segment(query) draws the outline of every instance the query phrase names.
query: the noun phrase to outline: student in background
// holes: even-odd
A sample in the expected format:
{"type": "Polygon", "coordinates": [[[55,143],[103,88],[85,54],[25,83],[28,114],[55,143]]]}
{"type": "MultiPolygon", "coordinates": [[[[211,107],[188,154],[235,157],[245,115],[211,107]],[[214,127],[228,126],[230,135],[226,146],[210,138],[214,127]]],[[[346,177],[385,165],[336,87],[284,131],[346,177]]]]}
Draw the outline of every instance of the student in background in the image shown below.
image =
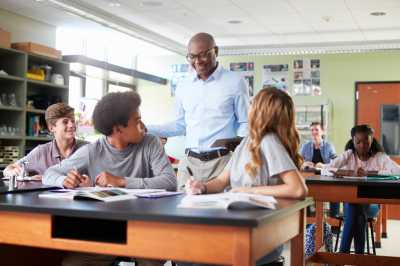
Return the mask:
{"type": "MultiPolygon", "coordinates": [[[[310,170],[317,168],[322,168],[324,164],[329,164],[331,160],[335,158],[336,154],[334,146],[330,143],[324,140],[324,129],[320,122],[312,122],[310,126],[311,140],[302,145],[300,152],[304,160],[304,162],[301,168],[305,171],[310,170]]],[[[329,216],[336,217],[339,213],[340,203],[335,203],[331,202],[329,208],[329,216]]]]}
{"type": "Polygon", "coordinates": [[[25,174],[34,175],[33,179],[41,180],[44,173],[50,166],[61,163],[61,161],[70,156],[78,149],[88,143],[85,141],[79,140],[75,138],[76,131],[76,127],[73,108],[64,103],[57,103],[52,105],[51,105],[46,109],[45,118],[48,128],[54,137],[52,141],[45,144],[39,145],[23,158],[14,163],[7,166],[5,170],[5,175],[20,175],[23,170],[23,166],[25,169],[25,174]]]}
{"type": "Polygon", "coordinates": [[[153,134],[164,137],[180,136],[185,135],[185,155],[180,161],[178,169],[178,189],[183,189],[186,182],[190,177],[186,167],[191,167],[195,179],[206,181],[219,175],[231,157],[231,152],[223,147],[211,147],[215,140],[247,135],[247,115],[249,103],[248,89],[244,80],[239,74],[225,69],[217,62],[218,50],[214,38],[209,33],[197,33],[189,40],[187,59],[194,71],[186,78],[180,81],[176,90],[176,120],[162,125],[147,125],[148,131],[153,134]]]}
{"type": "MultiPolygon", "coordinates": [[[[364,176],[381,174],[388,175],[400,175],[400,166],[390,159],[390,157],[384,153],[383,148],[373,136],[373,129],[367,125],[359,125],[351,128],[351,138],[346,145],[345,152],[332,161],[331,163],[323,168],[322,174],[328,175],[347,176],[364,176]]],[[[354,239],[355,254],[364,254],[365,238],[365,232],[367,225],[367,218],[377,217],[379,210],[379,205],[375,204],[356,204],[344,203],[344,224],[340,248],[340,253],[349,253],[352,240],[354,239]]]]}
{"type": "MultiPolygon", "coordinates": [[[[234,152],[230,161],[223,172],[216,178],[207,182],[189,179],[186,184],[186,192],[192,194],[202,194],[223,192],[226,188],[231,187],[233,192],[241,192],[268,195],[279,197],[301,199],[307,195],[307,188],[303,179],[298,170],[302,163],[302,157],[298,154],[299,138],[295,125],[293,101],[287,93],[275,88],[268,87],[261,90],[254,98],[249,110],[249,136],[243,139],[241,143],[234,152]]],[[[257,265],[265,264],[275,260],[281,255],[282,246],[275,250],[258,261],[257,265]]]]}
{"type": "Polygon", "coordinates": [[[336,157],[335,149],[333,145],[323,139],[324,131],[323,127],[320,122],[312,122],[310,126],[311,140],[302,145],[300,154],[304,157],[304,162],[302,168],[305,169],[309,168],[313,168],[327,164],[336,157]]]}
{"type": "MultiPolygon", "coordinates": [[[[60,165],[56,165],[48,169],[44,176],[43,182],[48,185],[69,188],[75,188],[81,186],[90,186],[97,185],[103,187],[150,188],[176,190],[176,177],[157,136],[145,134],[144,125],[141,120],[139,108],[141,101],[140,96],[135,92],[119,92],[106,94],[97,104],[93,113],[94,128],[105,136],[98,140],[83,147],[60,165]]],[[[77,253],[68,253],[64,259],[63,265],[110,265],[116,257],[111,256],[77,253]]],[[[164,265],[159,261],[141,260],[140,265],[164,265]]]]}

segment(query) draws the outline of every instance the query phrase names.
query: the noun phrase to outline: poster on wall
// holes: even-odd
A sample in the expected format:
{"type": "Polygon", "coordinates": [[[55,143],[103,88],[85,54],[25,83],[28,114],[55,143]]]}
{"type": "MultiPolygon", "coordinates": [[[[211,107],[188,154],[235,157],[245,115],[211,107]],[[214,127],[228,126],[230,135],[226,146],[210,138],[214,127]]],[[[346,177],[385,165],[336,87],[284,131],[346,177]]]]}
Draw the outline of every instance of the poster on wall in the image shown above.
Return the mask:
{"type": "Polygon", "coordinates": [[[230,63],[230,70],[239,72],[240,74],[245,80],[247,84],[249,91],[249,95],[251,98],[254,94],[254,62],[241,62],[237,63],[230,63]]]}
{"type": "Polygon", "coordinates": [[[170,81],[171,96],[175,96],[175,93],[178,82],[184,78],[189,74],[189,64],[175,64],[171,65],[171,71],[172,73],[170,81]]]}
{"type": "Polygon", "coordinates": [[[90,141],[95,139],[91,139],[96,136],[96,134],[92,120],[92,118],[93,112],[95,107],[98,102],[98,99],[92,98],[88,98],[84,97],[79,100],[79,107],[76,111],[77,136],[80,138],[90,141]]]}
{"type": "Polygon", "coordinates": [[[262,74],[262,87],[270,85],[285,91],[288,92],[288,64],[276,64],[274,65],[263,65],[262,74]]]}
{"type": "Polygon", "coordinates": [[[320,59],[299,59],[293,61],[293,75],[294,79],[293,84],[293,91],[295,95],[314,96],[318,96],[322,94],[320,83],[320,59]]]}

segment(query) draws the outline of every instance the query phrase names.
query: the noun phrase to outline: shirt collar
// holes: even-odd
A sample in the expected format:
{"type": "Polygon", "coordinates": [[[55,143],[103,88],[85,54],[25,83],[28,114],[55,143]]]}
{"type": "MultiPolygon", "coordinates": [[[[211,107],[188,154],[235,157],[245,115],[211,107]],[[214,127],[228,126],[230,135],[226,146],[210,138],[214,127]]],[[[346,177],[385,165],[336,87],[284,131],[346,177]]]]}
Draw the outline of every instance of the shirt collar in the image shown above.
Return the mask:
{"type": "MultiPolygon", "coordinates": [[[[223,67],[217,61],[217,67],[214,71],[208,78],[206,81],[215,80],[216,80],[221,76],[223,69],[223,67]]],[[[201,80],[198,76],[196,71],[193,68],[192,81],[195,82],[201,80]]]]}
{"type": "MultiPolygon", "coordinates": [[[[52,157],[59,159],[61,159],[61,155],[60,153],[55,139],[53,139],[51,143],[51,153],[52,157]]],[[[77,146],[77,142],[76,139],[74,139],[74,143],[72,149],[72,151],[76,151],[75,150],[77,146]]]]}

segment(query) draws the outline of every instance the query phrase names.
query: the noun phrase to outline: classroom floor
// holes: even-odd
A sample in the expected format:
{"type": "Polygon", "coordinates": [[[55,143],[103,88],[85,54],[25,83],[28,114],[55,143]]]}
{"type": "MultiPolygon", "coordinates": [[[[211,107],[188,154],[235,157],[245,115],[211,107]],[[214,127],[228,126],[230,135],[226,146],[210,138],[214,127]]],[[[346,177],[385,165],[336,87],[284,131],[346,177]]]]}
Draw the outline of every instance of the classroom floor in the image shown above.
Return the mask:
{"type": "MultiPolygon", "coordinates": [[[[380,248],[376,249],[378,255],[395,256],[397,256],[398,252],[398,248],[400,245],[400,220],[389,220],[388,223],[388,238],[382,240],[381,245],[382,243],[382,248],[380,248]]],[[[285,258],[285,266],[289,266],[290,264],[290,247],[289,243],[287,244],[286,244],[284,248],[283,255],[285,258]]],[[[121,263],[120,266],[132,266],[135,264],[131,263],[121,263]]],[[[171,266],[170,262],[166,262],[165,266],[171,266]]]]}

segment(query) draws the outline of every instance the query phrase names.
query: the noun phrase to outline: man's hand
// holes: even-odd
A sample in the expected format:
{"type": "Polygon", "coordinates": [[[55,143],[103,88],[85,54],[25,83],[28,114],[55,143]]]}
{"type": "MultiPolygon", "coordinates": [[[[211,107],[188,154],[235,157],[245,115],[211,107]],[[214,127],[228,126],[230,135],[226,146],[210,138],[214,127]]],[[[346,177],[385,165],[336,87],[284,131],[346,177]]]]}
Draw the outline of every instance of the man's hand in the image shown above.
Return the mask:
{"type": "Polygon", "coordinates": [[[206,192],[206,186],[204,182],[196,180],[191,177],[192,178],[188,179],[185,185],[185,190],[187,194],[195,195],[198,194],[202,194],[206,192]]]}
{"type": "Polygon", "coordinates": [[[100,174],[96,176],[95,181],[96,185],[103,187],[125,187],[126,185],[126,183],[125,178],[119,176],[115,176],[107,172],[101,172],[100,174]]]}
{"type": "Polygon", "coordinates": [[[7,176],[16,176],[20,175],[22,171],[22,167],[17,163],[14,163],[7,166],[4,171],[4,175],[7,176]]]}

